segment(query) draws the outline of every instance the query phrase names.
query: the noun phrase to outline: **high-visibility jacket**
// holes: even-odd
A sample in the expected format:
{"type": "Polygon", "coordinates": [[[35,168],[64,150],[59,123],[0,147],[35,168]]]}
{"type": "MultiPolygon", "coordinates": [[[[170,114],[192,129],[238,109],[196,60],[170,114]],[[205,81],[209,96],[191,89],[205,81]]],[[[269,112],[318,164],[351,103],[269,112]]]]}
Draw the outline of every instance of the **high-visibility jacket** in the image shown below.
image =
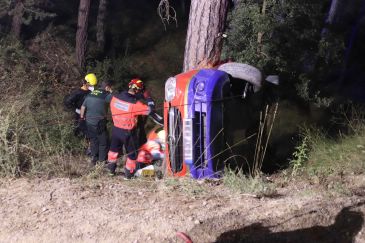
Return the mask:
{"type": "Polygon", "coordinates": [[[146,105],[139,101],[135,95],[130,94],[127,92],[122,92],[113,96],[110,105],[110,107],[113,120],[114,126],[122,129],[129,130],[136,128],[138,116],[143,115],[149,115],[151,109],[146,105]]]}

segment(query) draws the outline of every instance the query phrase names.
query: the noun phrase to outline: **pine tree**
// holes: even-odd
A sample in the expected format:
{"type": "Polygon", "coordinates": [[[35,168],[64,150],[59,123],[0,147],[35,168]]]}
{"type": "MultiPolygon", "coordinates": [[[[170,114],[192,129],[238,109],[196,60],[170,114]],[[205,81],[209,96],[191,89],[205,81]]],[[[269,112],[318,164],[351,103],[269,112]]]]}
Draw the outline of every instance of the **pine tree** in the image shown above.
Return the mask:
{"type": "Polygon", "coordinates": [[[30,25],[33,20],[42,20],[46,18],[53,17],[56,15],[54,13],[50,13],[46,11],[42,8],[46,0],[5,0],[0,6],[4,9],[12,9],[7,13],[12,16],[12,21],[11,32],[15,37],[19,39],[21,34],[21,29],[23,24],[30,25]]]}
{"type": "Polygon", "coordinates": [[[79,68],[82,69],[84,68],[85,60],[85,56],[87,44],[88,19],[89,15],[90,5],[91,0],[80,0],[78,19],[78,23],[76,37],[76,58],[79,68]]]}
{"type": "Polygon", "coordinates": [[[108,0],[99,0],[99,5],[97,19],[97,35],[96,33],[98,47],[100,51],[103,51],[104,50],[105,40],[105,21],[107,13],[107,6],[108,0]]]}
{"type": "Polygon", "coordinates": [[[225,26],[226,17],[228,10],[228,0],[192,0],[190,10],[188,31],[187,34],[184,59],[184,71],[190,70],[199,66],[213,65],[220,60],[222,44],[222,37],[225,26]]]}

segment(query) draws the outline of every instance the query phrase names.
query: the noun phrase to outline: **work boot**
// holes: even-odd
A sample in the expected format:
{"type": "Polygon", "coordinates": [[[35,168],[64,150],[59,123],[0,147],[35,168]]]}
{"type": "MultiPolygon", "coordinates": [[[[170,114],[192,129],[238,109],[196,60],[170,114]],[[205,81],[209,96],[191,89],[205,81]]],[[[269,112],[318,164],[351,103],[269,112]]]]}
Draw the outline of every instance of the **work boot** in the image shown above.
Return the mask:
{"type": "Polygon", "coordinates": [[[85,155],[88,156],[92,156],[91,148],[89,146],[85,151],[85,155]]]}
{"type": "Polygon", "coordinates": [[[124,170],[125,174],[125,178],[127,179],[131,179],[134,175],[134,172],[131,173],[130,170],[125,168],[124,170]]]}
{"type": "Polygon", "coordinates": [[[116,170],[117,166],[116,163],[108,163],[106,166],[109,171],[109,175],[114,175],[116,174],[116,170]]]}
{"type": "Polygon", "coordinates": [[[98,161],[98,157],[92,157],[90,160],[91,165],[94,166],[95,166],[98,161]]]}

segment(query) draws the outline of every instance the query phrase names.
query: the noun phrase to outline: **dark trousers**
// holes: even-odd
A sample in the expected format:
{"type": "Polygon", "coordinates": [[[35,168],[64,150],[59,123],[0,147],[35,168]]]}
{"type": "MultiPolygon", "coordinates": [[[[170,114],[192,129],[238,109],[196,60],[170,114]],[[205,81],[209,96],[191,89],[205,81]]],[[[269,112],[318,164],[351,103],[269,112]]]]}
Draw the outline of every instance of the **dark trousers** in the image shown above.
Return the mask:
{"type": "Polygon", "coordinates": [[[107,155],[109,147],[108,138],[108,133],[106,127],[100,128],[100,126],[91,124],[87,122],[87,126],[88,136],[90,140],[90,142],[91,154],[94,162],[99,161],[104,161],[107,159],[107,155]]]}
{"type": "Polygon", "coordinates": [[[124,145],[128,158],[132,160],[136,160],[137,159],[137,155],[139,143],[139,141],[135,130],[127,130],[119,128],[113,126],[112,131],[112,138],[110,147],[110,151],[117,153],[122,149],[123,145],[124,145]]]}
{"type": "Polygon", "coordinates": [[[145,125],[147,120],[147,117],[139,116],[136,130],[136,134],[138,134],[138,147],[140,147],[147,142],[147,137],[145,129],[145,125]]]}
{"type": "Polygon", "coordinates": [[[80,120],[80,115],[76,113],[74,113],[74,129],[73,131],[75,136],[79,137],[83,137],[88,138],[86,121],[84,120],[80,120]]]}

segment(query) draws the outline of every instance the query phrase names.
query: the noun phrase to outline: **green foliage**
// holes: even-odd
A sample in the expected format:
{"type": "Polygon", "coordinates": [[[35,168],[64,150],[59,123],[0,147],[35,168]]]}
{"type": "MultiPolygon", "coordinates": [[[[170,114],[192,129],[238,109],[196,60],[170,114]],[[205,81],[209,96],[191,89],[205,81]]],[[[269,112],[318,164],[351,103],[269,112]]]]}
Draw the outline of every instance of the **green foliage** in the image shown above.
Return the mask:
{"type": "Polygon", "coordinates": [[[350,104],[341,104],[334,112],[338,115],[333,118],[331,122],[341,127],[341,131],[337,134],[330,136],[320,129],[314,127],[302,129],[302,142],[294,149],[293,158],[290,162],[292,176],[303,175],[308,175],[312,178],[317,178],[323,181],[327,181],[329,176],[334,176],[346,174],[358,174],[365,173],[365,114],[364,107],[359,105],[350,104]]]}
{"type": "Polygon", "coordinates": [[[316,107],[328,107],[333,103],[334,99],[333,97],[322,97],[320,92],[319,90],[313,91],[310,87],[311,82],[311,78],[306,74],[302,74],[300,75],[299,76],[299,81],[295,84],[295,88],[299,97],[303,98],[305,101],[309,101],[313,103],[316,107]]]}
{"type": "Polygon", "coordinates": [[[84,176],[83,179],[89,180],[93,180],[97,179],[102,178],[102,176],[106,174],[106,169],[104,164],[96,164],[94,168],[93,169],[89,171],[89,173],[84,176]]]}
{"type": "Polygon", "coordinates": [[[295,148],[295,152],[293,153],[293,157],[294,157],[290,162],[290,164],[292,168],[292,176],[293,176],[297,175],[298,171],[302,168],[305,162],[307,162],[309,149],[308,146],[308,137],[306,136],[305,135],[301,143],[295,148]]]}
{"type": "Polygon", "coordinates": [[[8,14],[11,3],[11,0],[0,0],[0,18],[1,18],[7,15],[8,14]]]}
{"type": "Polygon", "coordinates": [[[353,122],[346,123],[353,129],[353,132],[347,135],[339,134],[339,138],[330,138],[318,129],[306,129],[303,136],[304,136],[303,142],[297,148],[294,154],[294,158],[291,162],[293,169],[293,176],[300,170],[312,177],[312,176],[327,177],[331,175],[354,174],[360,174],[365,172],[365,120],[360,121],[356,121],[357,126],[352,126],[353,122]]]}
{"type": "Polygon", "coordinates": [[[25,80],[29,79],[29,71],[27,67],[29,67],[29,53],[25,51],[22,44],[17,40],[11,37],[1,38],[0,41],[0,90],[6,93],[11,90],[17,89],[21,89],[23,85],[25,80]]]}
{"type": "Polygon", "coordinates": [[[65,163],[70,160],[72,154],[76,152],[80,153],[82,146],[77,138],[73,137],[73,131],[71,126],[69,120],[65,118],[61,110],[54,105],[46,109],[45,105],[39,105],[37,99],[41,90],[35,89],[27,93],[22,95],[22,99],[10,102],[3,101],[4,106],[0,111],[0,143],[1,147],[0,152],[0,175],[7,176],[17,176],[23,173],[28,172],[34,174],[42,173],[51,174],[61,174],[68,173],[69,170],[65,169],[65,163]],[[35,107],[38,103],[39,107],[35,107]]]}
{"type": "Polygon", "coordinates": [[[74,160],[74,154],[80,154],[84,145],[80,140],[73,136],[72,119],[62,109],[62,94],[53,91],[54,87],[50,87],[53,82],[56,70],[49,70],[46,65],[38,60],[34,62],[35,58],[23,47],[21,43],[11,38],[2,38],[0,42],[0,68],[1,72],[0,81],[0,100],[2,104],[0,110],[0,176],[18,176],[24,173],[48,175],[52,174],[63,175],[77,174],[79,166],[74,160]]]}
{"type": "Polygon", "coordinates": [[[192,196],[207,194],[209,193],[209,189],[204,185],[198,181],[197,180],[193,180],[190,178],[179,178],[167,177],[167,178],[163,180],[163,182],[166,187],[175,191],[179,191],[192,196]]]}
{"type": "Polygon", "coordinates": [[[322,96],[328,91],[322,90],[321,81],[326,79],[329,70],[339,63],[340,56],[344,48],[343,39],[333,32],[325,36],[321,35],[326,12],[325,5],[328,1],[323,0],[319,1],[307,0],[302,1],[296,0],[285,1],[269,0],[241,0],[230,15],[228,37],[224,47],[224,56],[240,62],[248,63],[258,67],[268,74],[275,73],[279,74],[284,85],[291,87],[296,87],[299,96],[308,101],[312,101],[320,105],[327,105],[331,100],[321,100],[322,96]],[[263,12],[264,1],[267,4],[263,12]]]}
{"type": "Polygon", "coordinates": [[[318,140],[313,144],[312,149],[309,155],[309,162],[306,169],[310,175],[327,175],[331,174],[354,173],[363,173],[365,170],[365,141],[364,137],[365,133],[364,130],[359,134],[361,135],[344,136],[337,142],[332,140],[323,138],[318,140]]]}
{"type": "Polygon", "coordinates": [[[88,72],[94,72],[100,81],[101,80],[108,80],[110,79],[115,81],[116,83],[116,89],[125,89],[131,77],[131,69],[125,57],[122,57],[114,59],[107,58],[102,61],[95,60],[97,61],[94,62],[89,64],[87,68],[88,72]]]}
{"type": "MultiPolygon", "coordinates": [[[[0,113],[0,124],[1,122],[0,131],[0,174],[13,175],[20,173],[18,152],[19,148],[19,138],[11,127],[14,123],[13,119],[15,118],[1,108],[0,113]]],[[[12,111],[16,106],[12,106],[9,111],[12,111]]]]}
{"type": "Polygon", "coordinates": [[[28,54],[23,47],[23,45],[17,40],[9,36],[10,37],[2,38],[0,40],[0,63],[2,66],[6,65],[8,66],[16,62],[26,60],[29,56],[28,54]]]}
{"type": "MultiPolygon", "coordinates": [[[[23,24],[28,25],[34,20],[43,20],[46,18],[52,18],[56,16],[56,14],[54,13],[50,13],[42,9],[42,5],[46,1],[42,0],[24,0],[23,3],[24,9],[23,20],[23,24]]],[[[10,8],[9,7],[11,3],[12,2],[7,0],[2,4],[6,5],[4,7],[10,8]]],[[[7,14],[12,15],[13,15],[13,10],[12,10],[7,14]]]]}

